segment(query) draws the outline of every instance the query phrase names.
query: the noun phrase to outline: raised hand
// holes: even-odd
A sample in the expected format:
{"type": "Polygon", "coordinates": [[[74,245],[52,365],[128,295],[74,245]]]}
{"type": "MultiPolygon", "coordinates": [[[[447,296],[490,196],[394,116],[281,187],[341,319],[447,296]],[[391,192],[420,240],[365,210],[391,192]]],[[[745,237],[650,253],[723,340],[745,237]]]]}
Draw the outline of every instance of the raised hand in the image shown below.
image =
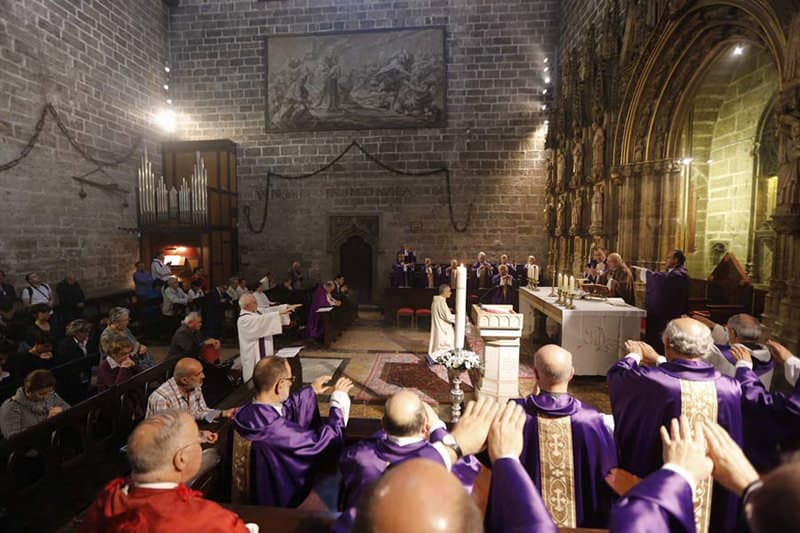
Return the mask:
{"type": "Polygon", "coordinates": [[[353,387],[353,382],[348,378],[344,377],[340,377],[337,381],[334,387],[334,391],[340,391],[344,392],[348,394],[353,387]]]}
{"type": "Polygon", "coordinates": [[[324,375],[318,377],[312,381],[311,385],[312,389],[316,394],[320,394],[324,393],[327,388],[324,384],[328,382],[333,378],[329,375],[324,375]]]}
{"type": "Polygon", "coordinates": [[[200,436],[201,442],[204,443],[213,444],[217,442],[218,438],[218,434],[214,432],[206,430],[200,430],[200,436]]]}
{"type": "Polygon", "coordinates": [[[742,361],[752,364],[752,356],[751,351],[747,348],[739,344],[731,345],[731,354],[737,362],[742,361]]]}
{"type": "Polygon", "coordinates": [[[766,342],[766,344],[770,351],[774,359],[781,364],[785,364],[792,356],[792,354],[786,347],[774,340],[770,340],[766,342]]]}
{"type": "Polygon", "coordinates": [[[697,423],[693,431],[687,417],[682,416],[678,419],[672,419],[669,432],[663,425],[660,430],[663,447],[663,458],[665,463],[675,464],[683,468],[693,476],[695,483],[703,481],[711,475],[713,463],[706,455],[706,445],[701,424],[697,423]]]}
{"type": "Polygon", "coordinates": [[[470,401],[467,405],[462,416],[451,433],[465,456],[477,453],[484,447],[489,429],[500,407],[493,399],[482,396],[476,401],[470,401]]]}
{"type": "Polygon", "coordinates": [[[640,355],[638,356],[643,356],[643,350],[639,341],[627,340],[624,345],[627,353],[632,353],[640,355]]]}
{"type": "Polygon", "coordinates": [[[758,474],[752,465],[745,456],[741,449],[725,430],[715,422],[704,421],[702,427],[708,447],[708,454],[713,462],[713,476],[716,481],[737,495],[741,495],[750,483],[758,479],[758,474]]]}
{"type": "Polygon", "coordinates": [[[423,401],[423,408],[425,412],[428,423],[429,428],[433,427],[441,422],[440,418],[434,409],[430,405],[423,401]]]}
{"type": "Polygon", "coordinates": [[[519,405],[513,402],[509,402],[497,414],[490,427],[488,438],[488,449],[491,462],[503,457],[519,457],[522,452],[524,442],[523,437],[523,430],[526,418],[525,413],[519,405]]]}

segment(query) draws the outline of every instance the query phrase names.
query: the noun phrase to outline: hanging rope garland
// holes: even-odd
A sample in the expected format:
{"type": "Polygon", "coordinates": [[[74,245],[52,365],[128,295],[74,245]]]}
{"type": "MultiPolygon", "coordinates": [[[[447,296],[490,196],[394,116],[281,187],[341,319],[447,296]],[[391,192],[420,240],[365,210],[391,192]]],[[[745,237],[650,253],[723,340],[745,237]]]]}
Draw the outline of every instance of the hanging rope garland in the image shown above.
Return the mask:
{"type": "Polygon", "coordinates": [[[267,171],[264,198],[264,204],[262,218],[257,228],[252,222],[250,206],[243,206],[243,213],[248,229],[252,232],[258,234],[264,231],[268,215],[271,183],[272,178],[288,180],[299,180],[311,178],[326,171],[335,165],[349,152],[353,149],[357,149],[369,160],[385,171],[398,175],[420,177],[444,174],[447,194],[450,223],[455,231],[461,233],[465,232],[469,226],[473,207],[473,201],[468,205],[465,223],[461,226],[456,222],[452,197],[451,175],[447,167],[424,171],[405,171],[394,168],[386,164],[370,153],[356,141],[352,141],[339,155],[321,167],[314,171],[302,174],[292,175],[286,175],[271,171],[267,171]]]}
{"type": "Polygon", "coordinates": [[[123,155],[119,158],[107,161],[102,160],[92,157],[76,140],[52,104],[47,103],[43,108],[39,118],[35,126],[32,136],[22,149],[17,157],[3,164],[0,164],[0,172],[7,171],[15,167],[27,157],[36,145],[43,130],[48,115],[52,116],[58,128],[70,144],[85,160],[94,164],[97,168],[94,172],[99,169],[118,166],[129,160],[139,149],[142,143],[142,137],[137,137],[132,147],[123,155]]]}

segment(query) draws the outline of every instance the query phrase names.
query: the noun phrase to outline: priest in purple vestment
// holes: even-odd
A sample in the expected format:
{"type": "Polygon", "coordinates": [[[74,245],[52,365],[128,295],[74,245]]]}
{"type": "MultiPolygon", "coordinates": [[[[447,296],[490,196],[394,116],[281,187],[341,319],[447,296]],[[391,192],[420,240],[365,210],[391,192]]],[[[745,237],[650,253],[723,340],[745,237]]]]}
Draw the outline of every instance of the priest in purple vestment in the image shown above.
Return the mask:
{"type": "Polygon", "coordinates": [[[513,305],[516,286],[516,281],[513,276],[509,271],[508,266],[501,264],[498,268],[499,272],[492,277],[492,283],[493,287],[491,299],[491,304],[513,305]]]}
{"type": "MultiPolygon", "coordinates": [[[[727,376],[722,375],[702,359],[711,351],[713,344],[710,332],[703,324],[690,318],[679,318],[668,323],[663,336],[666,358],[660,356],[646,343],[628,341],[625,346],[629,353],[609,369],[607,376],[612,410],[615,422],[615,437],[620,467],[640,477],[646,476],[660,468],[662,452],[658,429],[683,414],[689,416],[692,423],[702,418],[718,421],[740,445],[743,441],[742,424],[742,395],[739,383],[727,376]]],[[[713,506],[710,511],[712,531],[727,532],[733,530],[736,524],[738,499],[718,485],[713,490],[713,506]]],[[[706,524],[709,516],[708,508],[704,507],[702,513],[706,524]]]]}
{"type": "Polygon", "coordinates": [[[736,362],[736,380],[741,384],[743,399],[744,451],[759,472],[769,471],[781,464],[781,452],[793,451],[800,447],[800,381],[792,369],[800,367],[800,359],[794,356],[782,345],[774,341],[769,341],[768,346],[775,355],[774,360],[785,367],[784,374],[794,390],[789,394],[769,392],[754,369],[754,360],[752,352],[746,346],[738,345],[732,347],[731,352],[736,362]]]}
{"type": "Polygon", "coordinates": [[[487,261],[485,252],[479,252],[477,261],[471,266],[471,278],[475,288],[480,289],[490,288],[493,277],[495,273],[495,267],[487,261]]]}
{"type": "Polygon", "coordinates": [[[557,524],[562,527],[606,528],[613,495],[604,478],[617,464],[616,448],[613,437],[613,419],[568,394],[568,386],[574,374],[571,353],[556,345],[545,345],[534,354],[534,369],[540,392],[515,401],[526,411],[525,444],[520,458],[521,462],[540,491],[557,524]],[[564,464],[551,458],[554,441],[560,446],[571,446],[571,456],[564,464]],[[551,487],[572,486],[571,494],[567,494],[567,505],[551,505],[552,499],[560,500],[565,495],[551,487]],[[555,464],[566,468],[554,468],[555,464]]]}
{"type": "MultiPolygon", "coordinates": [[[[448,434],[446,427],[432,408],[422,401],[417,394],[409,390],[404,390],[395,394],[386,401],[382,422],[383,430],[372,437],[361,441],[345,450],[340,461],[341,482],[340,487],[340,502],[343,509],[355,507],[363,490],[377,480],[387,468],[412,458],[424,458],[440,463],[462,480],[465,486],[471,489],[481,465],[471,456],[461,458],[453,465],[446,445],[442,441],[447,440],[448,434]]],[[[459,441],[457,425],[450,437],[459,441]]]]}
{"type": "Polygon", "coordinates": [[[758,342],[763,332],[762,326],[756,318],[748,314],[742,313],[731,316],[724,326],[711,321],[704,312],[692,311],[690,316],[709,327],[714,341],[714,347],[711,353],[706,357],[706,361],[714,365],[721,374],[735,377],[737,361],[731,353],[732,346],[736,344],[742,344],[750,350],[752,358],[752,368],[767,389],[770,387],[774,370],[774,362],[768,348],[758,342]]]}
{"type": "Polygon", "coordinates": [[[323,322],[318,310],[327,307],[336,307],[341,305],[341,301],[335,299],[332,294],[336,284],[331,281],[327,281],[317,287],[314,291],[308,317],[305,333],[306,338],[313,339],[322,339],[324,332],[323,322]]]}
{"type": "MultiPolygon", "coordinates": [[[[457,531],[463,533],[479,533],[484,531],[484,525],[479,508],[454,476],[436,462],[423,459],[413,459],[403,463],[386,473],[361,500],[355,520],[354,531],[365,532],[397,533],[415,531],[457,531]]],[[[518,460],[523,444],[522,432],[525,416],[521,408],[510,403],[498,413],[496,407],[493,414],[483,409],[483,415],[474,416],[481,408],[472,409],[472,401],[462,417],[463,425],[472,429],[463,435],[471,441],[470,448],[488,433],[488,450],[493,466],[490,494],[490,504],[497,512],[485,524],[485,531],[501,533],[532,532],[553,533],[557,530],[537,491],[518,460]]],[[[335,531],[346,531],[350,529],[335,527],[335,531]]]]}
{"type": "Polygon", "coordinates": [[[652,346],[659,353],[663,353],[663,346],[661,336],[668,322],[688,313],[689,285],[689,279],[688,270],[684,267],[685,255],[681,250],[674,250],[667,255],[665,262],[667,270],[663,272],[656,272],[635,267],[644,274],[646,285],[646,294],[645,307],[647,312],[645,341],[652,346]]]}
{"type": "Polygon", "coordinates": [[[234,427],[239,434],[251,442],[250,485],[254,487],[253,502],[259,505],[283,507],[296,507],[309,495],[318,466],[334,459],[342,449],[344,428],[349,417],[350,401],[348,394],[353,384],[348,378],[339,378],[330,397],[330,413],[327,422],[321,423],[316,396],[326,390],[325,384],[332,377],[322,376],[314,380],[313,384],[290,395],[293,378],[290,366],[285,359],[274,356],[262,359],[257,364],[253,378],[256,394],[253,401],[239,410],[234,417],[234,427]]]}

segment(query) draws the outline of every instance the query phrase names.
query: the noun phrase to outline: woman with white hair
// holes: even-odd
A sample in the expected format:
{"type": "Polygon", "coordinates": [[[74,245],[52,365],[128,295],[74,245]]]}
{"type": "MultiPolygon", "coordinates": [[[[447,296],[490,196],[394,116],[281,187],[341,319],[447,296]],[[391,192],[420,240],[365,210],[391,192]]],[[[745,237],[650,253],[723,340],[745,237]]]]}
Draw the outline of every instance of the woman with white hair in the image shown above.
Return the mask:
{"type": "Polygon", "coordinates": [[[109,355],[103,349],[104,342],[107,343],[115,340],[126,339],[132,344],[132,357],[137,365],[144,369],[152,367],[155,363],[149,353],[147,347],[139,342],[128,327],[130,322],[130,313],[128,309],[123,307],[114,307],[109,312],[109,324],[100,336],[100,352],[101,360],[109,355]]]}

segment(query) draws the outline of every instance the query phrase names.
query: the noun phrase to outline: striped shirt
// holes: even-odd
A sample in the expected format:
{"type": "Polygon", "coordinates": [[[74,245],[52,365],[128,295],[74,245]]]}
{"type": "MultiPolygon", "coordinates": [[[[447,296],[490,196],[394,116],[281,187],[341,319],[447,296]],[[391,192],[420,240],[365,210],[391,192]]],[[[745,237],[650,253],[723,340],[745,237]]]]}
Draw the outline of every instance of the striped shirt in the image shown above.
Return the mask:
{"type": "Polygon", "coordinates": [[[204,420],[208,422],[212,421],[219,415],[220,411],[215,409],[209,409],[205,401],[200,387],[190,391],[188,397],[183,394],[174,377],[166,381],[151,394],[148,400],[146,419],[166,410],[177,410],[186,411],[197,420],[204,420]]]}

